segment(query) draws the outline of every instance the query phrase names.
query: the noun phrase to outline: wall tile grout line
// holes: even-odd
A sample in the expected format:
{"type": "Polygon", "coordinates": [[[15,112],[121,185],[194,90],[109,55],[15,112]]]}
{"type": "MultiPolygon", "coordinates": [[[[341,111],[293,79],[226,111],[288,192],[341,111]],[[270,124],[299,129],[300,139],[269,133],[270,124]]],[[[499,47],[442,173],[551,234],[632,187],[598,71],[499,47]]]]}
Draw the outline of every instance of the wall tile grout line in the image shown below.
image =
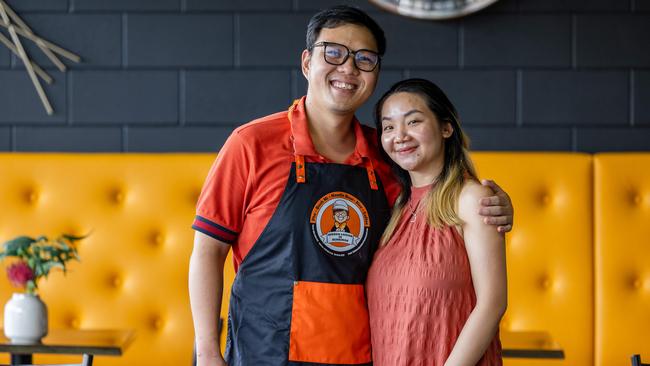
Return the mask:
{"type": "Polygon", "coordinates": [[[516,100],[514,104],[515,112],[516,126],[521,127],[523,124],[523,79],[523,72],[521,69],[517,69],[515,79],[515,94],[516,100]]]}
{"type": "Polygon", "coordinates": [[[571,140],[572,150],[574,152],[578,152],[577,140],[577,136],[578,130],[577,132],[577,127],[573,126],[572,128],[571,126],[571,134],[572,142],[571,140]]]}
{"type": "Polygon", "coordinates": [[[629,89],[628,93],[629,95],[629,123],[631,127],[635,127],[635,95],[634,91],[635,87],[635,80],[636,74],[634,69],[630,69],[629,76],[629,89]]]}
{"type": "Polygon", "coordinates": [[[179,105],[178,112],[178,122],[179,126],[184,126],[186,123],[186,69],[180,69],[178,73],[178,95],[179,99],[178,101],[179,105]]]}
{"type": "Polygon", "coordinates": [[[577,68],[577,17],[574,13],[571,16],[571,65],[572,69],[576,70],[577,68]]]}
{"type": "Polygon", "coordinates": [[[67,125],[72,126],[74,121],[73,106],[73,85],[74,83],[73,78],[72,71],[68,71],[65,75],[66,81],[66,115],[67,125]]]}
{"type": "Polygon", "coordinates": [[[241,51],[240,42],[240,16],[237,12],[233,14],[233,65],[235,69],[240,69],[240,49],[241,51]]]}
{"type": "Polygon", "coordinates": [[[296,69],[292,69],[290,73],[290,78],[291,78],[290,82],[291,94],[291,98],[295,100],[296,99],[298,98],[298,72],[296,69]]]}
{"type": "Polygon", "coordinates": [[[16,125],[12,125],[10,128],[10,149],[11,151],[16,152],[17,150],[17,143],[16,139],[17,135],[16,129],[17,129],[16,125]]]}
{"type": "Polygon", "coordinates": [[[122,144],[121,149],[122,147],[122,152],[129,152],[128,145],[129,130],[129,126],[126,124],[124,124],[121,129],[122,144]]]}
{"type": "Polygon", "coordinates": [[[458,27],[458,33],[457,31],[458,37],[458,66],[460,70],[463,70],[465,66],[465,39],[464,41],[465,33],[464,22],[460,20],[458,27]]]}
{"type": "Polygon", "coordinates": [[[122,69],[126,69],[128,66],[128,38],[127,40],[128,34],[128,17],[127,13],[122,13],[121,20],[122,20],[121,29],[121,52],[122,50],[121,65],[122,69]]]}

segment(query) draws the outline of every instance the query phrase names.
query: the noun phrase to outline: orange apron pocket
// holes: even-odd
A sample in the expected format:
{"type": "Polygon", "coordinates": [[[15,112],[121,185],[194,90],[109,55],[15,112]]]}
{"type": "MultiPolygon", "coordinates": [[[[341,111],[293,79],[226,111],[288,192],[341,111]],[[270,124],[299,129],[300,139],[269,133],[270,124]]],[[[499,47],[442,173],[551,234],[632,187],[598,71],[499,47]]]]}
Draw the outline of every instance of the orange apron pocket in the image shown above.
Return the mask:
{"type": "Polygon", "coordinates": [[[369,322],[368,313],[363,284],[339,284],[297,281],[294,286],[292,316],[290,334],[289,361],[340,364],[361,364],[371,362],[369,322]]]}

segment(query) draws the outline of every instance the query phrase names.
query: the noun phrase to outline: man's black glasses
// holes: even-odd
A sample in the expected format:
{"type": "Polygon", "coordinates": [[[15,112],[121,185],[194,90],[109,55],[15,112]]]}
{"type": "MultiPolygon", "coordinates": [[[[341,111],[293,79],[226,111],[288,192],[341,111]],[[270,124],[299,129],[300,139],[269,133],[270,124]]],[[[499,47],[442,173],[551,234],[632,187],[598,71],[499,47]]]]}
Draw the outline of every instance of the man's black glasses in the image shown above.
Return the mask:
{"type": "Polygon", "coordinates": [[[361,71],[370,72],[376,68],[380,61],[380,56],[375,52],[370,50],[364,49],[353,51],[344,45],[336,43],[323,41],[314,44],[311,48],[318,47],[323,47],[324,49],[323,55],[326,62],[333,65],[341,65],[345,63],[350,55],[351,53],[354,57],[353,59],[356,67],[361,71]]]}

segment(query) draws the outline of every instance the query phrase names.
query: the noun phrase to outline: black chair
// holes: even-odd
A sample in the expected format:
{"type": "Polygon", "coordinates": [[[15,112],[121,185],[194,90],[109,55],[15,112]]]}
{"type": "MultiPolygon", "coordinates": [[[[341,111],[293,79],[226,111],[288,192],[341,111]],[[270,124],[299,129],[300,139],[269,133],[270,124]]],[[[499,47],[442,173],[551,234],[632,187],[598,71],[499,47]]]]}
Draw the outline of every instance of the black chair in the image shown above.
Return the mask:
{"type": "Polygon", "coordinates": [[[641,362],[641,358],[639,354],[636,354],[631,357],[632,362],[632,366],[650,366],[650,364],[644,363],[641,362]]]}

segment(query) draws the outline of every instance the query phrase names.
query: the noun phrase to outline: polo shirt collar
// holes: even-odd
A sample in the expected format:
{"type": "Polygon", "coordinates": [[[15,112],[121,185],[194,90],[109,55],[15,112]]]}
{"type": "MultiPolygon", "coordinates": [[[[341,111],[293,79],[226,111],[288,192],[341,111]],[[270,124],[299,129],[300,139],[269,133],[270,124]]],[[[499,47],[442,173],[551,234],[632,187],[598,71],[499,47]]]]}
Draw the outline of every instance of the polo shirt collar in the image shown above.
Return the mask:
{"type": "MultiPolygon", "coordinates": [[[[299,155],[308,156],[321,156],[315,149],[309,132],[305,104],[306,96],[303,96],[296,106],[293,112],[291,122],[291,127],[295,153],[299,155]]],[[[359,164],[365,158],[370,158],[370,148],[362,127],[360,123],[355,116],[352,121],[356,140],[355,152],[345,161],[349,164],[359,164]]]]}

